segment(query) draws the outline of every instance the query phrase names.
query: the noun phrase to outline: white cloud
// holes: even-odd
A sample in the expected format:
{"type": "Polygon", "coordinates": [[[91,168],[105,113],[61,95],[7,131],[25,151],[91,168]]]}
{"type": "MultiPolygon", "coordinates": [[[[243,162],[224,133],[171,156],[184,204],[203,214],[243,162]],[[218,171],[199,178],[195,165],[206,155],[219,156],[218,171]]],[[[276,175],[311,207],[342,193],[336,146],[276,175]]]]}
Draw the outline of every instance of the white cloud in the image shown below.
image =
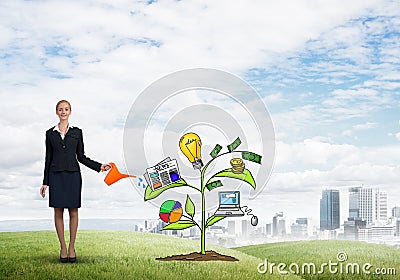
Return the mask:
{"type": "Polygon", "coordinates": [[[341,135],[344,136],[351,136],[352,135],[352,131],[350,130],[344,130],[341,135]]]}
{"type": "MultiPolygon", "coordinates": [[[[103,76],[121,74],[127,77],[126,73],[115,73],[117,67],[123,71],[129,65],[141,65],[140,70],[130,69],[138,73],[149,72],[160,68],[169,71],[180,68],[199,66],[223,67],[230,70],[239,71],[262,64],[266,59],[273,58],[273,53],[281,53],[299,48],[308,40],[316,37],[322,32],[374,6],[375,2],[354,1],[344,9],[339,9],[336,1],[326,1],[320,6],[317,1],[312,5],[305,1],[270,3],[260,2],[250,5],[245,1],[239,1],[232,5],[229,1],[185,2],[160,1],[151,5],[127,2],[117,6],[104,5],[80,1],[58,2],[15,2],[5,5],[2,20],[5,34],[15,34],[4,43],[5,48],[14,48],[15,54],[24,54],[23,60],[17,63],[45,70],[48,61],[53,59],[45,52],[44,47],[60,46],[72,55],[71,60],[76,64],[70,69],[71,64],[57,65],[57,71],[79,75],[81,67],[92,61],[99,61],[95,65],[103,71],[103,76]],[[151,47],[148,40],[159,42],[160,47],[151,47]],[[7,13],[6,10],[19,12],[7,13]]],[[[11,61],[18,59],[13,56],[11,61]]]]}
{"type": "Polygon", "coordinates": [[[395,135],[398,140],[400,140],[400,132],[397,132],[399,133],[395,133],[397,134],[395,135]]]}
{"type": "Polygon", "coordinates": [[[280,93],[275,93],[277,94],[272,94],[268,95],[264,98],[262,99],[264,100],[266,104],[275,103],[284,101],[283,95],[280,93]]]}
{"type": "Polygon", "coordinates": [[[306,127],[312,125],[313,121],[317,121],[318,117],[315,111],[315,107],[312,105],[304,105],[306,106],[294,107],[289,110],[279,113],[274,114],[273,117],[275,128],[276,126],[277,133],[294,134],[301,131],[306,127]]]}
{"type": "Polygon", "coordinates": [[[360,124],[354,126],[352,127],[356,130],[365,130],[377,127],[378,124],[373,122],[366,122],[368,123],[360,124]]]}
{"type": "Polygon", "coordinates": [[[336,98],[343,99],[349,99],[368,98],[375,98],[377,94],[378,93],[374,90],[370,89],[359,89],[355,90],[349,89],[351,90],[345,90],[339,89],[334,91],[333,90],[333,94],[336,98]]]}

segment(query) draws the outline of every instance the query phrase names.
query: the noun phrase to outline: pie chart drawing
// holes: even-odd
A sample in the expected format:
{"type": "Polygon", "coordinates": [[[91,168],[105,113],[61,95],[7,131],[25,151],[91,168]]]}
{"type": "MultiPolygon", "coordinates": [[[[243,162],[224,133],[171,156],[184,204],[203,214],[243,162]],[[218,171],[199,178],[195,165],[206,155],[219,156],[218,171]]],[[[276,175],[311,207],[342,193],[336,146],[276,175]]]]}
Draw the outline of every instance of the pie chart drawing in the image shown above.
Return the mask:
{"type": "Polygon", "coordinates": [[[164,202],[163,203],[160,208],[159,216],[164,222],[169,223],[173,223],[178,221],[181,217],[183,212],[181,202],[172,200],[168,200],[164,202]]]}

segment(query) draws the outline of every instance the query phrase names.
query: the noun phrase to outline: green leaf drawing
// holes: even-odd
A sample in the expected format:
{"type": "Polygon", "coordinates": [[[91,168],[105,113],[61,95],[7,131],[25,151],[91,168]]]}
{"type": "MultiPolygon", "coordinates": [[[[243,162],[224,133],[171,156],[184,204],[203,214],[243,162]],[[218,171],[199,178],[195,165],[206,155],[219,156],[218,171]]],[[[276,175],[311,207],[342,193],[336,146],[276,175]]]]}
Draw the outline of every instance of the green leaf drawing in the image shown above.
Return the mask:
{"type": "Polygon", "coordinates": [[[254,179],[251,173],[248,169],[244,169],[243,173],[239,174],[234,173],[232,172],[232,168],[229,168],[215,174],[207,181],[207,184],[215,178],[213,177],[227,177],[241,180],[249,184],[255,189],[256,189],[256,184],[254,179]]]}
{"type": "Polygon", "coordinates": [[[198,189],[190,185],[188,185],[184,179],[180,179],[180,180],[173,183],[169,185],[153,191],[151,187],[149,186],[146,187],[144,199],[146,201],[153,199],[160,195],[160,194],[166,190],[177,187],[188,186],[196,189],[197,191],[198,189]]]}
{"type": "Polygon", "coordinates": [[[214,216],[209,217],[206,222],[206,228],[213,225],[214,224],[225,218],[225,216],[218,216],[212,215],[214,216]]]}
{"type": "Polygon", "coordinates": [[[193,217],[195,213],[195,206],[191,199],[190,198],[188,194],[187,197],[185,205],[185,210],[187,214],[193,218],[193,217]]]}
{"type": "Polygon", "coordinates": [[[195,225],[195,223],[189,220],[179,220],[179,221],[172,223],[169,224],[162,228],[162,230],[180,230],[184,229],[189,228],[195,225]]]}

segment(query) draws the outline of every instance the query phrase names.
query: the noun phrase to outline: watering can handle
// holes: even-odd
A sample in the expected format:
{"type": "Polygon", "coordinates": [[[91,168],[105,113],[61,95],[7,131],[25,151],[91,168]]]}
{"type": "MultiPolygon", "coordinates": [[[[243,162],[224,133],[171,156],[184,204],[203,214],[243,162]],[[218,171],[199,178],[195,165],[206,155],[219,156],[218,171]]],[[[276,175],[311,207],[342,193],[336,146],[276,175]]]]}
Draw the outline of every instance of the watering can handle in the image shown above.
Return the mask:
{"type": "Polygon", "coordinates": [[[110,163],[104,164],[103,163],[101,167],[105,166],[109,166],[109,169],[108,170],[101,168],[101,172],[110,171],[114,166],[115,168],[115,163],[111,162],[110,163]]]}

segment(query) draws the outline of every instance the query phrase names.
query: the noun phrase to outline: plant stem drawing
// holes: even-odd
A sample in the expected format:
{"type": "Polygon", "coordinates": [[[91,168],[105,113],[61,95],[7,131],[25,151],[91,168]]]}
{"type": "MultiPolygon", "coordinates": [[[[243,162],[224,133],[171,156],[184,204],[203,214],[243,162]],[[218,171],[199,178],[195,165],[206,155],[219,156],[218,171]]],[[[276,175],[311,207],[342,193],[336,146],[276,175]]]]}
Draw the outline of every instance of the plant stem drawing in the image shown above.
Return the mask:
{"type": "MultiPolygon", "coordinates": [[[[189,195],[187,195],[184,208],[185,214],[180,208],[180,202],[175,203],[174,218],[167,221],[173,221],[166,225],[162,230],[182,230],[195,226],[199,228],[201,235],[200,254],[206,255],[206,229],[227,217],[214,215],[206,219],[206,201],[205,194],[206,190],[211,191],[223,185],[219,178],[230,178],[240,180],[247,183],[254,189],[256,189],[256,183],[250,171],[244,167],[242,160],[238,158],[235,159],[239,164],[242,169],[234,167],[225,169],[218,172],[213,175],[206,181],[205,176],[207,169],[214,160],[221,158],[230,154],[236,154],[240,153],[243,160],[247,160],[261,164],[261,156],[257,154],[247,151],[237,151],[236,149],[241,143],[239,137],[230,145],[228,145],[228,152],[220,153],[222,147],[218,144],[210,154],[212,158],[203,166],[200,153],[201,143],[199,136],[193,133],[188,133],[181,137],[180,146],[182,151],[193,165],[193,168],[200,171],[200,187],[189,185],[183,178],[162,188],[154,190],[149,186],[146,187],[144,199],[146,201],[156,198],[162,193],[172,188],[186,186],[194,189],[201,193],[201,223],[199,224],[194,220],[195,212],[195,205],[189,195]]],[[[174,207],[171,206],[161,206],[162,210],[169,215],[174,207]]],[[[166,201],[165,204],[172,205],[174,201],[166,201]]]]}

